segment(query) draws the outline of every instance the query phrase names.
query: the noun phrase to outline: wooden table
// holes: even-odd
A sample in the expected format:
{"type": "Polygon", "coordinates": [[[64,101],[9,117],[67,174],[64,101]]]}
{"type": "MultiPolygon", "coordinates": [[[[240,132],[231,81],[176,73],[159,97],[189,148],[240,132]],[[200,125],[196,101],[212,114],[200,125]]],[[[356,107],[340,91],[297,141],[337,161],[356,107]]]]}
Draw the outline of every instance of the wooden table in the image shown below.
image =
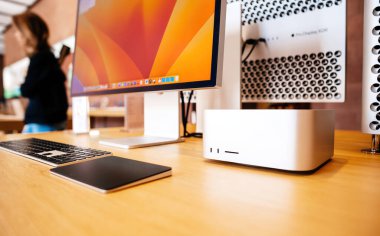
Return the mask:
{"type": "MultiPolygon", "coordinates": [[[[5,152],[1,151],[0,166],[0,235],[193,235],[364,235],[380,235],[380,157],[361,154],[360,149],[370,146],[370,136],[351,131],[336,131],[335,157],[329,163],[312,175],[305,175],[205,160],[202,156],[202,142],[198,139],[189,139],[184,143],[131,150],[109,148],[98,144],[99,137],[90,137],[86,135],[74,135],[68,131],[32,136],[68,143],[113,151],[115,155],[173,167],[173,176],[160,180],[109,194],[101,194],[50,174],[48,166],[5,152]]],[[[118,129],[101,130],[101,138],[124,136],[118,129]]],[[[19,135],[8,135],[1,139],[16,139],[26,137],[19,135]]]]}

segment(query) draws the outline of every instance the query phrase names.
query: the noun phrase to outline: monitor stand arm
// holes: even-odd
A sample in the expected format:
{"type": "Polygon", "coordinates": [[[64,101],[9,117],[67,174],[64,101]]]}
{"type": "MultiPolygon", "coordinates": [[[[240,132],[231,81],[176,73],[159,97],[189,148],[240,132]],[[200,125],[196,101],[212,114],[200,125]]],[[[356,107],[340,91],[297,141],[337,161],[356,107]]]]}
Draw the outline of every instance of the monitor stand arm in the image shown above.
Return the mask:
{"type": "Polygon", "coordinates": [[[100,141],[100,144],[116,147],[125,148],[134,148],[159,145],[181,142],[179,126],[180,128],[179,97],[177,91],[172,92],[148,93],[144,93],[144,136],[139,136],[104,140],[100,141]]]}

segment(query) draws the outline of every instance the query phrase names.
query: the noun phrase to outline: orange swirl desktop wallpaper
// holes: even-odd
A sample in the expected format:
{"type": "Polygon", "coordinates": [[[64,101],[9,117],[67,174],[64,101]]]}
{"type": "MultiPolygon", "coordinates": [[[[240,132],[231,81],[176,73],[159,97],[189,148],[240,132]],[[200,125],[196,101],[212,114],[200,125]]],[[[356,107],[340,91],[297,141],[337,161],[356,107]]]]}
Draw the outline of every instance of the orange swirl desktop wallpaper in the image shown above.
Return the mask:
{"type": "Polygon", "coordinates": [[[90,91],[113,90],[139,86],[148,86],[163,85],[167,83],[179,83],[211,80],[212,51],[214,28],[215,0],[129,0],[125,1],[115,0],[81,0],[79,4],[79,12],[76,37],[76,47],[72,88],[72,95],[90,91]]]}

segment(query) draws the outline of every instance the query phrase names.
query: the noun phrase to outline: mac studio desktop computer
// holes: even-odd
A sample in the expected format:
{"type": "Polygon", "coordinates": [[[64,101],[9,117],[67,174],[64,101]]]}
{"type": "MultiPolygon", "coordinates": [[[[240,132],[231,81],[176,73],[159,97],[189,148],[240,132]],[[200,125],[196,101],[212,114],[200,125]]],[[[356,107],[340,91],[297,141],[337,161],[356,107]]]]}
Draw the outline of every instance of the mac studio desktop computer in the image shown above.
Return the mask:
{"type": "MultiPolygon", "coordinates": [[[[242,8],[241,20],[243,41],[262,39],[249,57],[247,52],[243,53],[240,59],[242,61],[241,86],[240,94],[242,103],[310,103],[345,102],[346,12],[346,1],[333,0],[245,0],[241,1],[231,0],[229,4],[240,3],[242,8]]],[[[334,128],[335,116],[334,111],[328,110],[206,110],[204,118],[204,156],[209,159],[224,161],[291,171],[309,171],[317,168],[333,157],[334,141],[334,128]]]]}
{"type": "Polygon", "coordinates": [[[123,93],[135,93],[144,92],[144,136],[100,141],[102,144],[126,148],[138,147],[170,143],[181,141],[179,134],[179,107],[178,90],[197,89],[216,87],[221,85],[225,15],[226,2],[222,0],[176,0],[159,1],[153,0],[107,1],[79,0],[76,34],[76,47],[74,61],[74,69],[71,89],[73,97],[77,97],[123,93]]]}

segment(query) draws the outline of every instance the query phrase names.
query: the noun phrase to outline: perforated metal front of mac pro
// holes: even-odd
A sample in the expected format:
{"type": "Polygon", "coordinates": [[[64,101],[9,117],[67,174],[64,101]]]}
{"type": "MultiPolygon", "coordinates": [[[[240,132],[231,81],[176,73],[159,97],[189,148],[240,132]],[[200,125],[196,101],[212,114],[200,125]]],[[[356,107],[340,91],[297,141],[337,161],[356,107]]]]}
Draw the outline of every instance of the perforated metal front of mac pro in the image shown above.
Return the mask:
{"type": "Polygon", "coordinates": [[[366,133],[376,134],[380,134],[380,56],[380,2],[373,0],[365,0],[364,17],[364,37],[363,56],[364,60],[363,65],[363,78],[362,101],[362,131],[366,133]]]}
{"type": "MultiPolygon", "coordinates": [[[[264,38],[267,42],[259,44],[248,59],[242,65],[242,81],[241,94],[243,102],[344,102],[345,98],[346,33],[346,1],[338,0],[333,1],[327,0],[242,0],[242,7],[243,40],[264,38]]],[[[246,58],[247,52],[241,57],[246,58]]],[[[246,51],[250,50],[248,45],[246,51]]]]}

